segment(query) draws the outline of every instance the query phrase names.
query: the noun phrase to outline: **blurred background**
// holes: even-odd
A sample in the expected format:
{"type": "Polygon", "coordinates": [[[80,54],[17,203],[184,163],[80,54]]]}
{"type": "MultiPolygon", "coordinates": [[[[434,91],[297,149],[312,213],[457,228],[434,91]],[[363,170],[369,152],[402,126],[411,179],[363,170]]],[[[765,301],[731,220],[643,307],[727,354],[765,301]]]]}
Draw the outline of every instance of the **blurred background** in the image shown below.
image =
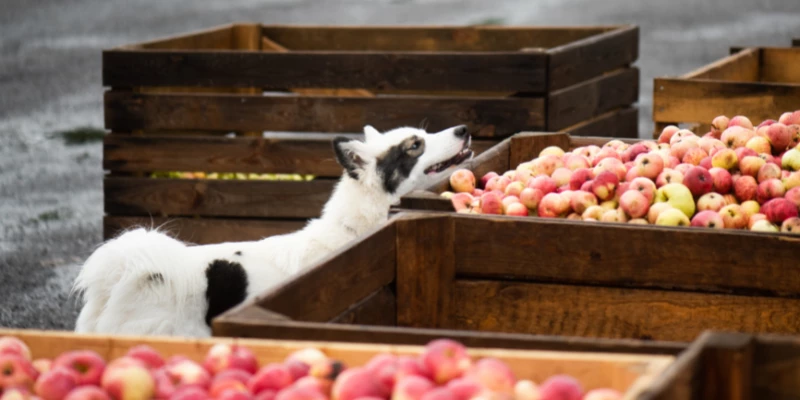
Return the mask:
{"type": "Polygon", "coordinates": [[[630,23],[640,25],[640,138],[652,135],[652,78],[680,75],[727,55],[730,46],[789,46],[791,37],[800,37],[800,0],[343,0],[119,0],[0,0],[0,326],[51,329],[72,329],[78,306],[68,292],[81,263],[100,241],[103,204],[101,157],[102,126],[101,50],[232,22],[370,25],[374,24],[447,25],[483,24],[518,25],[578,25],[630,23]]]}

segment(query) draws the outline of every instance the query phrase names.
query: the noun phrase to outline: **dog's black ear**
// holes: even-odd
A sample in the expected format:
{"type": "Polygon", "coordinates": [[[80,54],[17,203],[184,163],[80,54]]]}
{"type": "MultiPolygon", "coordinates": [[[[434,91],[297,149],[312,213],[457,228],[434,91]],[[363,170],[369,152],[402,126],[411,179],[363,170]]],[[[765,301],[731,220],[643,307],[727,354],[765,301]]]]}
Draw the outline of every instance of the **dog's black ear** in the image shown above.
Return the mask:
{"type": "Polygon", "coordinates": [[[354,179],[358,179],[359,174],[369,162],[369,155],[367,154],[365,144],[358,140],[340,136],[333,139],[333,146],[337,161],[346,171],[348,175],[354,179]]]}

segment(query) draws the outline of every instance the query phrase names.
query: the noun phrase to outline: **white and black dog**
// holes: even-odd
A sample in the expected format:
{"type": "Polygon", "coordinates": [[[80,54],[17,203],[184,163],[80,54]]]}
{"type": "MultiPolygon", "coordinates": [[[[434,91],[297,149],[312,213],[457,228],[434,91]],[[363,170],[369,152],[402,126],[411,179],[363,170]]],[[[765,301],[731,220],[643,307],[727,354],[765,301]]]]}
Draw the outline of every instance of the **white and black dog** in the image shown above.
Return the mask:
{"type": "Polygon", "coordinates": [[[370,126],[365,126],[365,142],[338,136],[333,142],[335,156],[345,171],[323,210],[321,218],[312,220],[301,231],[250,242],[234,242],[211,245],[188,245],[157,230],[135,229],[103,244],[88,258],[75,282],[75,290],[82,294],[84,303],[76,324],[76,332],[152,335],[210,336],[211,319],[232,307],[283,283],[339,248],[387,220],[389,208],[405,194],[429,182],[426,178],[471,157],[470,136],[463,125],[432,134],[420,129],[404,127],[381,133],[370,126]]]}

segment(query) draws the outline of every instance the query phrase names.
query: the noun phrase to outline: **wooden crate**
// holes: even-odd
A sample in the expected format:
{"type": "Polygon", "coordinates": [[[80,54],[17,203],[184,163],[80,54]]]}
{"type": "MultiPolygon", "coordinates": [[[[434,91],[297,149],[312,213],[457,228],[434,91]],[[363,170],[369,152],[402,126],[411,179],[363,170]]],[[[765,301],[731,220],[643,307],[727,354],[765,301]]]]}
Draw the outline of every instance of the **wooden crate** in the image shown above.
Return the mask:
{"type": "Polygon", "coordinates": [[[800,304],[800,281],[796,259],[800,238],[747,232],[587,223],[564,220],[426,212],[400,214],[372,234],[333,255],[293,281],[219,317],[214,323],[215,335],[269,337],[322,337],[338,340],[347,335],[369,335],[372,330],[318,324],[323,322],[513,333],[690,342],[705,329],[725,329],[747,332],[800,333],[800,321],[793,317],[800,304]]]}
{"type": "Polygon", "coordinates": [[[661,375],[638,398],[642,400],[717,400],[796,399],[800,397],[800,342],[798,336],[758,335],[724,332],[706,332],[695,342],[661,375]]]}
{"type": "Polygon", "coordinates": [[[103,51],[103,84],[110,88],[105,94],[105,127],[111,131],[104,145],[104,168],[110,172],[104,180],[105,209],[104,234],[107,238],[133,225],[167,225],[179,238],[199,243],[254,239],[300,229],[308,218],[317,217],[341,171],[331,152],[332,133],[356,134],[368,123],[383,131],[400,125],[427,126],[429,132],[464,123],[473,131],[475,149],[480,152],[520,129],[566,130],[578,135],[596,131],[608,136],[636,136],[637,110],[630,105],[638,99],[638,69],[629,66],[638,58],[638,28],[634,26],[514,28],[496,27],[368,27],[272,26],[239,24],[103,51]],[[183,180],[149,179],[149,172],[166,170],[219,172],[312,174],[318,178],[309,182],[183,180]]]}
{"type": "Polygon", "coordinates": [[[800,63],[800,48],[793,48],[745,48],[727,57],[677,78],[656,78],[654,82],[653,119],[656,124],[654,135],[658,135],[665,125],[685,123],[698,124],[700,134],[707,132],[714,117],[721,115],[745,115],[757,124],[766,119],[777,119],[781,113],[797,109],[800,105],[800,70],[794,66],[800,63]]]}
{"type": "MultiPolygon", "coordinates": [[[[200,363],[212,344],[223,342],[234,342],[253,350],[261,366],[271,362],[282,362],[291,352],[311,346],[318,348],[330,357],[341,361],[349,366],[364,365],[376,354],[387,353],[402,355],[418,355],[423,349],[418,346],[384,345],[343,343],[232,339],[219,338],[203,340],[175,338],[84,335],[60,332],[0,329],[0,336],[8,335],[15,336],[26,342],[31,349],[33,358],[52,358],[64,352],[74,350],[93,350],[108,360],[123,356],[131,347],[141,344],[148,344],[165,356],[182,355],[200,363]]],[[[544,351],[528,351],[472,348],[467,351],[474,358],[494,357],[507,363],[518,379],[529,379],[540,382],[555,374],[570,374],[581,382],[586,390],[605,387],[609,387],[623,392],[626,399],[635,397],[673,361],[674,357],[661,355],[645,355],[584,353],[544,351]]]]}

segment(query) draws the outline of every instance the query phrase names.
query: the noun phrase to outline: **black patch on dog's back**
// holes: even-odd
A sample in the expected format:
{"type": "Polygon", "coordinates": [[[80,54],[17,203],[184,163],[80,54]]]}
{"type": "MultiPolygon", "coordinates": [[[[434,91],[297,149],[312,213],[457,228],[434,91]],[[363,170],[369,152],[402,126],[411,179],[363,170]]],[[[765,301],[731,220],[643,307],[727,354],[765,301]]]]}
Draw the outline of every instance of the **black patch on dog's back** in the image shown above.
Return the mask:
{"type": "MultiPolygon", "coordinates": [[[[419,156],[423,153],[420,151],[416,156],[409,153],[409,146],[419,139],[415,138],[410,138],[391,148],[378,158],[377,163],[377,168],[382,177],[384,189],[389,193],[393,194],[404,180],[408,178],[410,174],[417,162],[419,156]]],[[[422,144],[424,149],[424,140],[422,144]]]]}
{"type": "Polygon", "coordinates": [[[242,252],[241,251],[237,251],[233,254],[237,256],[242,256],[242,252]]]}
{"type": "Polygon", "coordinates": [[[240,263],[221,259],[212,261],[206,270],[207,285],[206,296],[208,308],[205,318],[206,323],[210,326],[212,319],[233,307],[241,303],[245,299],[247,294],[248,280],[246,273],[240,263]]]}

